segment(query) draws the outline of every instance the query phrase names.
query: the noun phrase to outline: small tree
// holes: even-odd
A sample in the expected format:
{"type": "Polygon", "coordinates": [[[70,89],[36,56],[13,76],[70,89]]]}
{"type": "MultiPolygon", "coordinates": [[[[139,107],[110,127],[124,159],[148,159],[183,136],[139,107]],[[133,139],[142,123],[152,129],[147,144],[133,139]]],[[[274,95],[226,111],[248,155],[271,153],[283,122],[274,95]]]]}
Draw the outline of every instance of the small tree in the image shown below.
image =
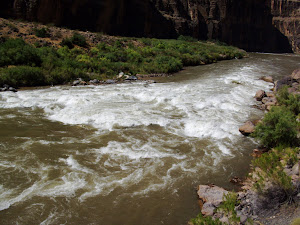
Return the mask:
{"type": "Polygon", "coordinates": [[[87,47],[88,43],[87,45],[86,38],[80,34],[76,32],[75,32],[72,37],[71,39],[72,43],[81,47],[87,47]]]}
{"type": "Polygon", "coordinates": [[[296,145],[298,141],[297,138],[297,131],[298,123],[293,113],[289,111],[286,107],[272,107],[270,111],[266,114],[263,120],[255,129],[255,132],[251,135],[262,142],[261,143],[266,147],[270,148],[278,146],[292,146],[296,145]]]}

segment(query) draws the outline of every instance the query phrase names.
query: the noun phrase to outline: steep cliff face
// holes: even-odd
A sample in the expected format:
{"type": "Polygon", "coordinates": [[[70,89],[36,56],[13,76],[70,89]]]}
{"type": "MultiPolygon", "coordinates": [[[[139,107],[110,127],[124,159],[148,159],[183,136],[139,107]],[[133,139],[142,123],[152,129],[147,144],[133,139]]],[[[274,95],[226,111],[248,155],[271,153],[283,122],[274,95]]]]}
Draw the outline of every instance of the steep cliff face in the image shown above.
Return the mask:
{"type": "Polygon", "coordinates": [[[76,29],[96,31],[102,31],[109,34],[133,36],[146,36],[163,38],[174,37],[177,35],[171,21],[169,21],[163,17],[151,2],[147,0],[10,0],[4,0],[11,3],[7,4],[0,3],[2,10],[0,11],[1,15],[8,16],[9,13],[12,17],[20,18],[32,21],[38,21],[44,23],[53,23],[59,26],[65,26],[76,29]],[[4,10],[5,6],[9,9],[4,10]]]}
{"type": "Polygon", "coordinates": [[[0,16],[6,17],[10,16],[47,23],[79,29],[85,29],[95,31],[102,31],[110,34],[132,36],[143,36],[165,38],[175,38],[178,34],[189,35],[201,39],[218,39],[229,44],[234,45],[249,51],[280,52],[300,52],[299,22],[300,18],[300,0],[294,0],[174,0],[2,0],[0,4],[0,16]]]}
{"type": "Polygon", "coordinates": [[[287,37],[294,52],[296,52],[300,53],[300,1],[298,0],[272,0],[271,3],[271,7],[273,18],[273,24],[283,35],[287,37]]]}
{"type": "MultiPolygon", "coordinates": [[[[199,38],[206,39],[218,39],[225,42],[242,48],[251,51],[280,52],[291,52],[291,39],[297,39],[296,34],[300,32],[296,30],[297,24],[292,28],[293,32],[288,39],[282,31],[285,29],[280,29],[280,25],[274,27],[271,4],[271,0],[182,0],[153,0],[156,6],[165,17],[173,21],[175,29],[179,33],[187,35],[192,35],[199,38]]],[[[297,6],[299,8],[296,4],[288,6],[283,1],[282,5],[285,5],[285,14],[289,19],[291,15],[290,11],[297,6]]],[[[293,46],[295,51],[298,49],[293,46]]]]}

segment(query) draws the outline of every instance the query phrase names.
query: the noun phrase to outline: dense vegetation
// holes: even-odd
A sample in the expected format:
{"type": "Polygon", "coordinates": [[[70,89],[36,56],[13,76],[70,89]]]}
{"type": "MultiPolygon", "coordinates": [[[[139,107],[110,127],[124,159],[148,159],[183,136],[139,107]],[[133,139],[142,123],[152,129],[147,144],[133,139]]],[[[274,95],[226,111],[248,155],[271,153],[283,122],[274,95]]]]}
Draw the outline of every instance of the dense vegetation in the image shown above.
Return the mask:
{"type": "Polygon", "coordinates": [[[270,194],[269,191],[264,189],[267,184],[272,184],[277,190],[277,195],[282,195],[282,201],[288,200],[292,202],[295,192],[295,188],[292,183],[291,177],[284,172],[284,168],[287,167],[292,168],[298,161],[298,155],[300,150],[299,145],[298,132],[299,134],[300,102],[300,96],[296,94],[289,94],[286,86],[278,92],[277,97],[280,106],[274,106],[265,116],[263,120],[256,128],[252,136],[260,141],[260,143],[269,148],[272,148],[272,150],[264,154],[260,158],[253,160],[253,164],[258,170],[254,173],[258,175],[258,179],[256,179],[255,188],[259,191],[265,194],[270,194]]]}
{"type": "MultiPolygon", "coordinates": [[[[46,47],[36,47],[26,43],[21,39],[0,39],[0,85],[7,84],[13,86],[20,86],[53,85],[66,83],[79,77],[85,80],[94,79],[104,80],[115,76],[121,71],[128,74],[171,73],[179,71],[185,66],[193,66],[203,64],[212,63],[224,59],[241,58],[245,54],[236,48],[213,43],[200,42],[191,38],[181,37],[177,40],[170,40],[123,38],[114,38],[107,42],[100,42],[94,47],[88,45],[85,37],[75,32],[72,37],[63,39],[61,43],[62,48],[46,47]]],[[[42,37],[47,37],[50,32],[46,29],[35,29],[35,35],[42,37]]]]}

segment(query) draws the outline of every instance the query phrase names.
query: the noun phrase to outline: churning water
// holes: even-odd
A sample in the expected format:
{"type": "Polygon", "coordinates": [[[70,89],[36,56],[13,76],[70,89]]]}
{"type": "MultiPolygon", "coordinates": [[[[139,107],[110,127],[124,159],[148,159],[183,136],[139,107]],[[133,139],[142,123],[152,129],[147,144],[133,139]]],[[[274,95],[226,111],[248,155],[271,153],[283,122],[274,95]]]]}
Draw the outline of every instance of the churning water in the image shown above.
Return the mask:
{"type": "Polygon", "coordinates": [[[292,70],[300,66],[300,57],[290,55],[273,55],[251,54],[248,59],[225,61],[212,65],[189,68],[172,77],[162,80],[163,82],[146,86],[141,82],[126,84],[78,87],[63,86],[40,89],[0,93],[0,224],[131,224],[167,224],[171,225],[184,224],[198,213],[196,190],[198,184],[214,183],[232,189],[228,181],[233,176],[242,176],[246,174],[251,159],[250,152],[255,145],[254,141],[241,135],[237,129],[247,120],[260,118],[263,113],[252,106],[258,103],[252,98],[258,89],[268,90],[273,86],[258,79],[262,76],[270,75],[277,78],[290,74],[292,70]]]}

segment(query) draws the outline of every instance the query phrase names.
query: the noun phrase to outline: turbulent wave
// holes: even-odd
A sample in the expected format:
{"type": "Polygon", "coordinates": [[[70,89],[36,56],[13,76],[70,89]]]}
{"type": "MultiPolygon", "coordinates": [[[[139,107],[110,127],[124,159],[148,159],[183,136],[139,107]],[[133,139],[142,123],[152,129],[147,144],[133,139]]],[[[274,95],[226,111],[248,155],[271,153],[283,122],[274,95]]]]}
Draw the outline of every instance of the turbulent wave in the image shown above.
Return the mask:
{"type": "MultiPolygon", "coordinates": [[[[237,129],[247,119],[261,115],[260,111],[250,106],[255,104],[253,97],[257,89],[268,90],[272,85],[258,79],[262,74],[262,69],[249,63],[240,61],[236,66],[228,68],[227,62],[220,63],[205,70],[199,68],[184,80],[176,80],[172,82],[152,84],[146,87],[141,83],[77,87],[62,86],[35,90],[26,90],[15,93],[4,92],[0,96],[0,122],[8,131],[1,139],[0,164],[1,181],[0,210],[4,211],[24,203],[32,204],[40,201],[39,198],[54,199],[55,203],[62,197],[75,200],[73,205],[81,204],[90,205],[89,200],[100,196],[113,204],[121,204],[123,198],[137,198],[154,193],[167,191],[175,195],[181,188],[183,183],[191,183],[195,176],[199,176],[199,180],[204,179],[210,180],[215,171],[220,170],[229,176],[232,172],[227,164],[228,160],[237,158],[236,163],[244,164],[239,158],[250,141],[244,139],[237,129]],[[8,180],[13,178],[20,179],[13,188],[8,180]],[[120,198],[111,200],[112,193],[120,198]]],[[[64,217],[61,210],[48,212],[40,221],[41,224],[59,223],[55,218],[64,217]]]]}

